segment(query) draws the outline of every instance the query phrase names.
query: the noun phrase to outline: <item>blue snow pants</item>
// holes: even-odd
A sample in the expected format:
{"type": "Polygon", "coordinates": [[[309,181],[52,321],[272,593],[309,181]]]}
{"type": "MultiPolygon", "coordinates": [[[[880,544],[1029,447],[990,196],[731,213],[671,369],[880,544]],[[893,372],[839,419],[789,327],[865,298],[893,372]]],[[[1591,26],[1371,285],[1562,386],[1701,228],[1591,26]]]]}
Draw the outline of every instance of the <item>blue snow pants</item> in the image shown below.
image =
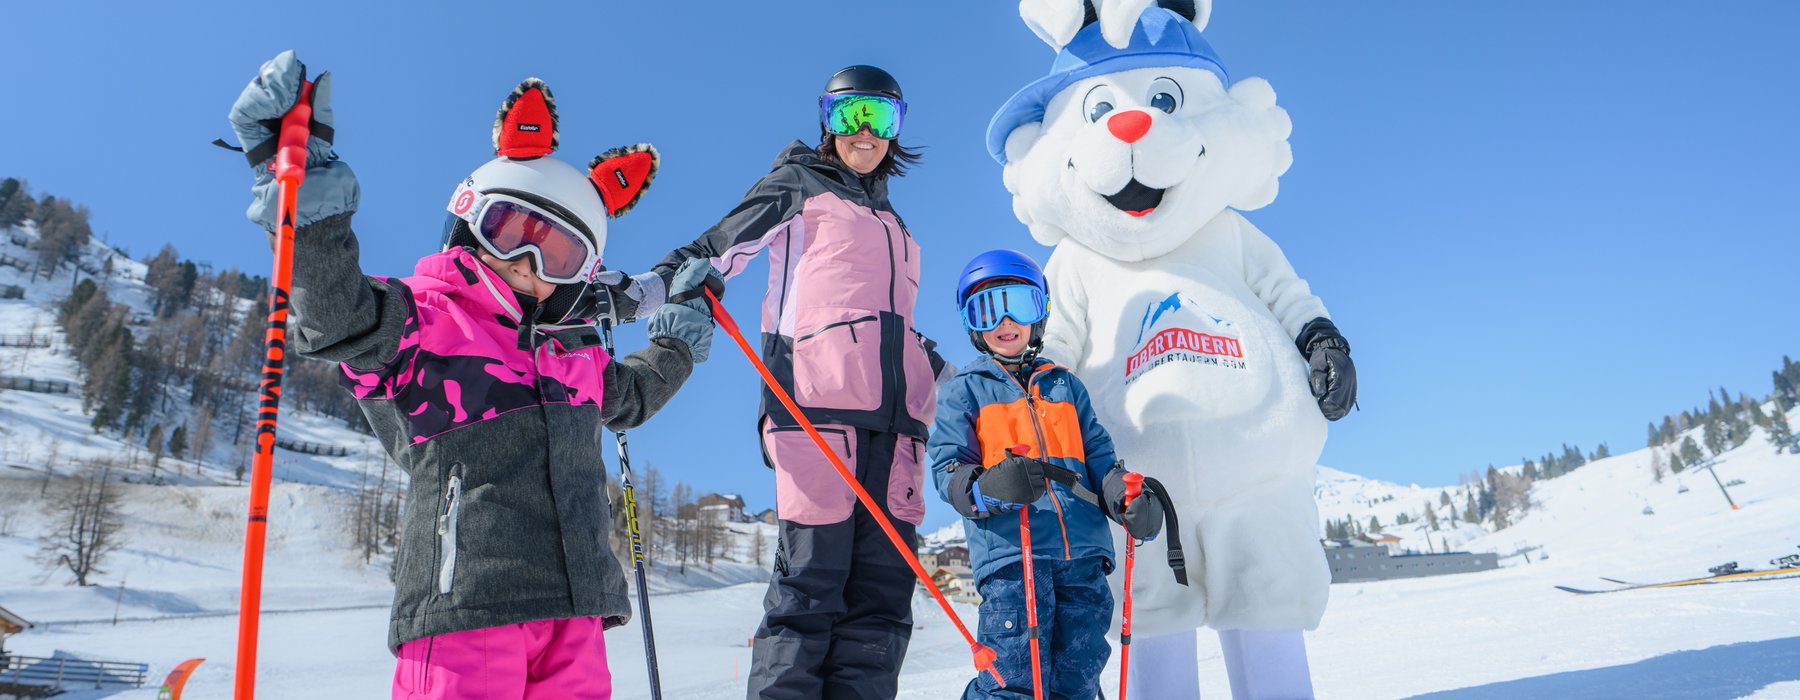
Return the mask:
{"type": "MultiPolygon", "coordinates": [[[[1105,637],[1111,622],[1113,599],[1105,577],[1105,559],[1097,556],[1066,561],[1059,559],[1034,559],[1035,596],[1040,637],[1040,658],[1044,697],[1061,700],[1092,700],[1099,693],[1099,677],[1112,651],[1105,637]]],[[[1022,563],[1016,563],[1002,568],[980,582],[979,641],[997,651],[997,666],[1007,685],[1000,688],[990,675],[983,673],[969,683],[962,696],[965,700],[992,698],[1033,698],[1032,681],[1022,563]]]]}

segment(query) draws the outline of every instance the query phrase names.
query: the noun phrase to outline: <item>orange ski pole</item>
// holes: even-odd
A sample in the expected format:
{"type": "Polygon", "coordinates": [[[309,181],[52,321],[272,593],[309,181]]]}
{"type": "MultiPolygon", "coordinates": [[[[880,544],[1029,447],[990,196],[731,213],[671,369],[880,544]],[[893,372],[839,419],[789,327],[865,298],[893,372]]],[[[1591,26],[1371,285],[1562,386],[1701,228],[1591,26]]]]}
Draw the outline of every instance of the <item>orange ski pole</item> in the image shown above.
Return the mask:
{"type": "MultiPolygon", "coordinates": [[[[1043,698],[1041,673],[1040,634],[1035,603],[1035,581],[1033,555],[1030,528],[1030,504],[1023,504],[1019,511],[1020,521],[1020,533],[1023,562],[1023,577],[1027,611],[1027,631],[1031,660],[1033,699],[1039,700],[1043,698]]],[[[1031,451],[1030,445],[1018,444],[1010,448],[1009,452],[1021,456],[1029,456],[1031,451]]]]}
{"type": "MultiPolygon", "coordinates": [[[[1136,541],[1127,530],[1127,540],[1124,573],[1124,586],[1122,608],[1122,621],[1120,642],[1121,655],[1119,700],[1126,700],[1126,695],[1131,637],[1132,611],[1132,591],[1136,541]]],[[[1142,492],[1143,475],[1136,473],[1127,473],[1122,476],[1125,484],[1124,506],[1128,507],[1142,492]]]]}
{"type": "Polygon", "coordinates": [[[312,115],[312,82],[303,81],[296,104],[281,120],[274,170],[279,189],[279,224],[275,239],[271,297],[265,342],[266,348],[256,425],[256,450],[252,467],[240,609],[234,697],[239,700],[253,699],[263,562],[274,443],[286,351],[286,327],[290,306],[290,287],[297,194],[305,175],[306,147],[312,115]]]}
{"type": "Polygon", "coordinates": [[[992,675],[999,684],[1004,685],[1004,679],[994,664],[998,654],[990,648],[977,642],[971,633],[881,509],[829,446],[786,391],[782,388],[742,334],[732,318],[710,288],[703,289],[712,307],[714,320],[736,343],[761,376],[765,384],[800,425],[873,517],[921,583],[925,586],[971,647],[976,668],[992,675]]]}

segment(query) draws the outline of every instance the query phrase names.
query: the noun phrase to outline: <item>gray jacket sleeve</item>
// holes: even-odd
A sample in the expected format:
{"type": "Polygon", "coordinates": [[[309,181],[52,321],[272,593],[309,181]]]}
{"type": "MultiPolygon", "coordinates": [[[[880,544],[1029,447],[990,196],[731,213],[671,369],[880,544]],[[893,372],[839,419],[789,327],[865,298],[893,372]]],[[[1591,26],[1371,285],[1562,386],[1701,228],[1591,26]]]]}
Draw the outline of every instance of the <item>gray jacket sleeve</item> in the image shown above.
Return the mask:
{"type": "Polygon", "coordinates": [[[689,258],[712,258],[724,278],[729,279],[744,268],[753,257],[763,249],[778,227],[799,212],[804,200],[803,184],[800,173],[804,166],[788,165],[775,169],[756,183],[727,215],[691,243],[674,250],[651,270],[670,283],[675,271],[689,258]]]}
{"type": "Polygon", "coordinates": [[[649,347],[608,363],[603,372],[604,390],[601,409],[601,418],[611,430],[624,430],[639,426],[660,410],[691,374],[694,364],[686,344],[674,338],[653,338],[649,347]]]}
{"type": "Polygon", "coordinates": [[[403,287],[365,276],[359,266],[359,246],[350,226],[351,213],[344,213],[319,220],[296,231],[292,266],[290,336],[294,349],[301,354],[347,364],[356,369],[374,370],[389,362],[398,351],[402,334],[412,313],[411,298],[403,287]]]}

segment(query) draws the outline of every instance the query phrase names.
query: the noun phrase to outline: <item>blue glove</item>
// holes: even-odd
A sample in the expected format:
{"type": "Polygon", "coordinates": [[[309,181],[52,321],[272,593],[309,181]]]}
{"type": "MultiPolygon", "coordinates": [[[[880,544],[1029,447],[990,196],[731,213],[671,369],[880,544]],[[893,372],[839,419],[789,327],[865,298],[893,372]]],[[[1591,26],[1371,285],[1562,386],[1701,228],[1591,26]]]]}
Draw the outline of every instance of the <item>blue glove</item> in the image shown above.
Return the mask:
{"type": "MultiPolygon", "coordinates": [[[[280,119],[294,106],[307,71],[291,49],[266,62],[233,104],[228,119],[254,170],[253,200],[246,213],[251,221],[273,233],[277,228],[278,189],[272,170],[280,119]]],[[[328,217],[357,210],[361,191],[353,172],[332,153],[333,115],[330,105],[331,77],[325,72],[316,78],[312,95],[313,120],[307,145],[306,176],[298,195],[295,226],[300,227],[328,217]]]]}
{"type": "Polygon", "coordinates": [[[679,340],[688,346],[693,363],[703,363],[708,359],[712,337],[712,320],[709,302],[699,290],[703,287],[723,289],[723,279],[707,258],[693,258],[686,261],[676,272],[670,286],[670,301],[658,307],[648,320],[648,337],[654,339],[667,337],[679,340]]]}

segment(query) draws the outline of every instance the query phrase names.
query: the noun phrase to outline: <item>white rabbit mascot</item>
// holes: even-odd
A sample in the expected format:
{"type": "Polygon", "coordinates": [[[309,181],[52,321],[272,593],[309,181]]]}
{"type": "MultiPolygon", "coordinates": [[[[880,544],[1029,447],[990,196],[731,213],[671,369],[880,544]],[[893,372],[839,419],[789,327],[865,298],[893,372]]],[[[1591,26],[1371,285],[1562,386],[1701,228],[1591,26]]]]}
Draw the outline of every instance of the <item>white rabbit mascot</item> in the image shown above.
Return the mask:
{"type": "Polygon", "coordinates": [[[1349,345],[1276,244],[1239,213],[1269,205],[1292,158],[1287,140],[1292,126],[1268,82],[1256,77],[1230,83],[1225,65],[1200,36],[1210,13],[1209,1],[1023,0],[1020,15],[1057,52],[1050,74],[1024,87],[1001,107],[988,128],[987,148],[1001,164],[1016,214],[1040,243],[1056,246],[1046,268],[1053,303],[1041,354],[1078,372],[1128,468],[1159,479],[1177,509],[1191,585],[1181,585],[1159,567],[1168,537],[1142,544],[1135,586],[1131,696],[1167,700],[1199,698],[1195,628],[1218,629],[1234,699],[1312,697],[1302,631],[1317,627],[1326,605],[1329,581],[1314,498],[1315,468],[1331,420],[1342,418],[1354,404],[1356,385],[1349,345]]]}

